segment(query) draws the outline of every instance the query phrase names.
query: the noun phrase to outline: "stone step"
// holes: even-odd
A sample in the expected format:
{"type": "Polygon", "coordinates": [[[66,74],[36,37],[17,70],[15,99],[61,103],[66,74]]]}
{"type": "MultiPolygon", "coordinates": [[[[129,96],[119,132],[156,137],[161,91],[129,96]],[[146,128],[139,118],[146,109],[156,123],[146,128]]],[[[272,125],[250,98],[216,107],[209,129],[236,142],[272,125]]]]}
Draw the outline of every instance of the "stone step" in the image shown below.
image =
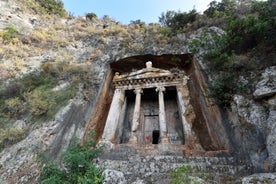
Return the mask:
{"type": "Polygon", "coordinates": [[[238,174],[238,175],[247,173],[247,172],[251,169],[244,165],[238,165],[216,164],[211,164],[202,162],[198,163],[194,162],[195,163],[185,162],[173,163],[164,161],[160,162],[161,161],[152,161],[148,162],[148,161],[143,162],[139,161],[133,162],[126,161],[110,160],[101,160],[99,159],[97,163],[99,165],[109,169],[121,171],[122,172],[126,171],[132,173],[156,172],[161,173],[167,173],[172,171],[173,170],[182,166],[191,167],[192,170],[198,172],[210,173],[227,174],[234,175],[238,174]]]}
{"type": "Polygon", "coordinates": [[[242,176],[248,175],[252,173],[252,168],[241,162],[232,157],[207,157],[203,156],[193,157],[189,157],[173,155],[146,155],[138,153],[133,149],[129,147],[119,147],[119,149],[115,149],[108,152],[102,155],[97,161],[97,165],[109,170],[121,173],[126,181],[126,183],[136,183],[141,180],[145,183],[156,183],[165,184],[170,183],[171,177],[171,173],[177,168],[182,167],[189,168],[186,174],[193,176],[207,176],[207,183],[236,183],[236,179],[242,176]]]}
{"type": "Polygon", "coordinates": [[[132,162],[158,162],[183,163],[187,163],[191,164],[196,163],[203,163],[211,165],[218,165],[216,164],[223,165],[236,165],[243,164],[243,162],[242,161],[238,161],[232,157],[194,157],[174,156],[169,156],[165,155],[157,156],[149,156],[131,155],[109,153],[102,155],[100,158],[104,160],[114,160],[132,162]]]}

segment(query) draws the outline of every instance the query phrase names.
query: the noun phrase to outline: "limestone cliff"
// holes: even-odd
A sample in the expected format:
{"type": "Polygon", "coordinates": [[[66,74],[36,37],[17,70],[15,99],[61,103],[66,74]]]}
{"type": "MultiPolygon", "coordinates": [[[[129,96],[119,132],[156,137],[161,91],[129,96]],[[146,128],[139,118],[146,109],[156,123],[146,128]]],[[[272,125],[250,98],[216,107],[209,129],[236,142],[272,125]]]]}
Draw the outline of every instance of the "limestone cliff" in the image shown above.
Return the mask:
{"type": "MultiPolygon", "coordinates": [[[[77,88],[75,95],[62,106],[57,113],[47,120],[41,120],[33,119],[31,113],[24,114],[12,119],[13,123],[0,122],[1,133],[8,129],[13,128],[24,132],[21,139],[7,143],[0,152],[0,183],[34,183],[38,181],[40,168],[37,162],[38,153],[44,151],[50,156],[58,161],[62,152],[70,143],[74,135],[81,137],[91,128],[99,135],[103,130],[105,124],[103,119],[106,115],[98,112],[108,112],[113,93],[111,81],[114,75],[115,69],[122,71],[133,68],[138,68],[147,60],[161,60],[160,67],[167,68],[170,64],[169,59],[174,61],[189,53],[188,42],[194,39],[199,39],[202,31],[215,35],[221,35],[224,31],[216,27],[202,28],[192,33],[180,34],[173,36],[163,35],[159,24],[153,24],[141,26],[136,24],[128,25],[123,25],[109,18],[88,20],[83,17],[75,17],[61,18],[57,16],[43,15],[36,15],[18,0],[0,0],[0,27],[1,35],[5,33],[4,28],[11,26],[19,32],[8,44],[4,39],[0,39],[0,83],[1,90],[9,86],[10,82],[34,71],[39,72],[45,64],[55,64],[66,63],[65,65],[92,69],[93,77],[88,85],[83,80],[76,84],[77,88]],[[95,124],[99,121],[103,124],[95,124]]],[[[207,49],[198,47],[199,51],[193,58],[193,62],[188,71],[193,79],[188,85],[193,92],[190,97],[195,113],[196,119],[192,113],[190,117],[199,123],[193,127],[194,133],[199,135],[199,130],[210,128],[215,132],[207,137],[203,136],[196,141],[206,150],[212,150],[218,147],[222,149],[225,142],[230,155],[243,161],[249,166],[253,165],[253,172],[276,172],[276,124],[276,88],[276,67],[272,66],[261,69],[258,74],[246,75],[240,81],[249,81],[254,80],[249,95],[236,94],[231,103],[231,107],[226,110],[215,106],[211,100],[206,98],[208,90],[206,84],[214,75],[204,72],[208,69],[202,61],[202,55],[207,49]],[[201,123],[203,119],[209,122],[209,128],[201,123]]],[[[74,83],[74,79],[69,81],[66,74],[59,78],[58,84],[49,90],[60,91],[67,85],[74,83]]],[[[146,157],[144,162],[155,160],[152,167],[156,168],[156,164],[161,157],[146,157]]],[[[144,159],[131,154],[137,161],[144,159]]],[[[243,179],[245,184],[251,177],[243,179]]],[[[262,179],[264,176],[252,175],[262,179]]],[[[188,159],[182,162],[194,162],[188,159]]],[[[216,159],[209,159],[212,164],[216,159]]],[[[200,161],[201,167],[206,167],[200,161]]],[[[272,173],[271,179],[276,178],[272,173]]],[[[130,177],[125,175],[122,180],[126,182],[124,177],[130,177]]],[[[171,171],[167,168],[164,172],[171,171]]],[[[113,163],[114,167],[119,163],[113,163]]],[[[174,158],[168,157],[176,162],[174,158]]]]}

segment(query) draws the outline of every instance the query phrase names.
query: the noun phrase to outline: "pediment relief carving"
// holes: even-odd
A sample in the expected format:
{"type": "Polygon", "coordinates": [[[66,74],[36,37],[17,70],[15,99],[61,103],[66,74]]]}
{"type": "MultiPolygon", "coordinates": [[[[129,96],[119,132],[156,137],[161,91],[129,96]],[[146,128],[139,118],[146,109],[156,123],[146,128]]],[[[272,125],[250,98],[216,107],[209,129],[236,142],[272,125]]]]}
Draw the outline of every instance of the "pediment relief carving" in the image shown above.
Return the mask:
{"type": "Polygon", "coordinates": [[[167,70],[162,69],[153,67],[152,66],[151,62],[150,61],[146,63],[146,68],[145,68],[125,74],[120,75],[117,71],[113,79],[113,82],[115,86],[127,85],[131,85],[133,84],[135,85],[145,83],[167,82],[172,81],[178,81],[182,79],[184,75],[184,72],[177,69],[167,70]]]}

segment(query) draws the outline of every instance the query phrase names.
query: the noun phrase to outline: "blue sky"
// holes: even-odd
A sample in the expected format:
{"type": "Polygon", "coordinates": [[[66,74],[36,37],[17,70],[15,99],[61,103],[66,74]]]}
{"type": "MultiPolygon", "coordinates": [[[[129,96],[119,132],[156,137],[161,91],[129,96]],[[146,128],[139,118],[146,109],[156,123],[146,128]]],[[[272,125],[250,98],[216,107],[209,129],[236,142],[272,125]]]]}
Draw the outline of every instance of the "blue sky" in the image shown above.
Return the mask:
{"type": "Polygon", "coordinates": [[[111,18],[124,24],[129,24],[131,20],[137,20],[139,19],[147,23],[157,23],[162,12],[167,12],[165,11],[171,10],[184,12],[188,12],[194,8],[199,12],[203,12],[207,7],[207,5],[213,0],[62,0],[64,4],[65,9],[69,12],[76,16],[82,16],[88,13],[92,12],[96,14],[98,18],[102,18],[104,15],[108,15],[111,18]]]}

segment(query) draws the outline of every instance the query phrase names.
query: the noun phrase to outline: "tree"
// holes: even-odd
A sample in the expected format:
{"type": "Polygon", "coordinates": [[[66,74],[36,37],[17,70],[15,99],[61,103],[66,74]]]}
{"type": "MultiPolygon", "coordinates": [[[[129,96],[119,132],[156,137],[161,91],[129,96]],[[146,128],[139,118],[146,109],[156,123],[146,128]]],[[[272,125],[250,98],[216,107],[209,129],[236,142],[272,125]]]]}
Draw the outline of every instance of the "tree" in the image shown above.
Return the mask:
{"type": "Polygon", "coordinates": [[[45,11],[50,14],[56,14],[62,16],[62,17],[66,15],[66,11],[65,11],[63,2],[60,0],[36,0],[45,11]]]}
{"type": "Polygon", "coordinates": [[[199,14],[195,11],[197,10],[192,10],[188,13],[184,12],[177,11],[179,12],[171,11],[167,11],[166,13],[162,13],[161,16],[160,18],[159,16],[159,22],[164,26],[171,28],[172,33],[175,33],[183,31],[183,28],[189,23],[191,23],[195,21],[198,15],[199,14]]]}
{"type": "Polygon", "coordinates": [[[174,11],[167,11],[166,13],[162,12],[161,17],[159,17],[159,21],[162,26],[167,27],[165,26],[169,27],[169,25],[173,17],[175,16],[176,12],[174,11]]]}
{"type": "Polygon", "coordinates": [[[145,26],[145,22],[144,22],[139,19],[134,21],[133,20],[131,21],[130,22],[131,25],[139,25],[139,27],[141,27],[145,26]]]}
{"type": "Polygon", "coordinates": [[[95,13],[91,12],[92,13],[87,13],[86,15],[86,19],[91,20],[94,18],[97,18],[97,15],[95,13]]]}
{"type": "Polygon", "coordinates": [[[213,18],[215,17],[230,16],[237,7],[237,2],[234,0],[223,0],[220,2],[218,2],[214,0],[215,1],[210,2],[209,7],[208,9],[204,11],[204,14],[208,17],[213,18]]]}

